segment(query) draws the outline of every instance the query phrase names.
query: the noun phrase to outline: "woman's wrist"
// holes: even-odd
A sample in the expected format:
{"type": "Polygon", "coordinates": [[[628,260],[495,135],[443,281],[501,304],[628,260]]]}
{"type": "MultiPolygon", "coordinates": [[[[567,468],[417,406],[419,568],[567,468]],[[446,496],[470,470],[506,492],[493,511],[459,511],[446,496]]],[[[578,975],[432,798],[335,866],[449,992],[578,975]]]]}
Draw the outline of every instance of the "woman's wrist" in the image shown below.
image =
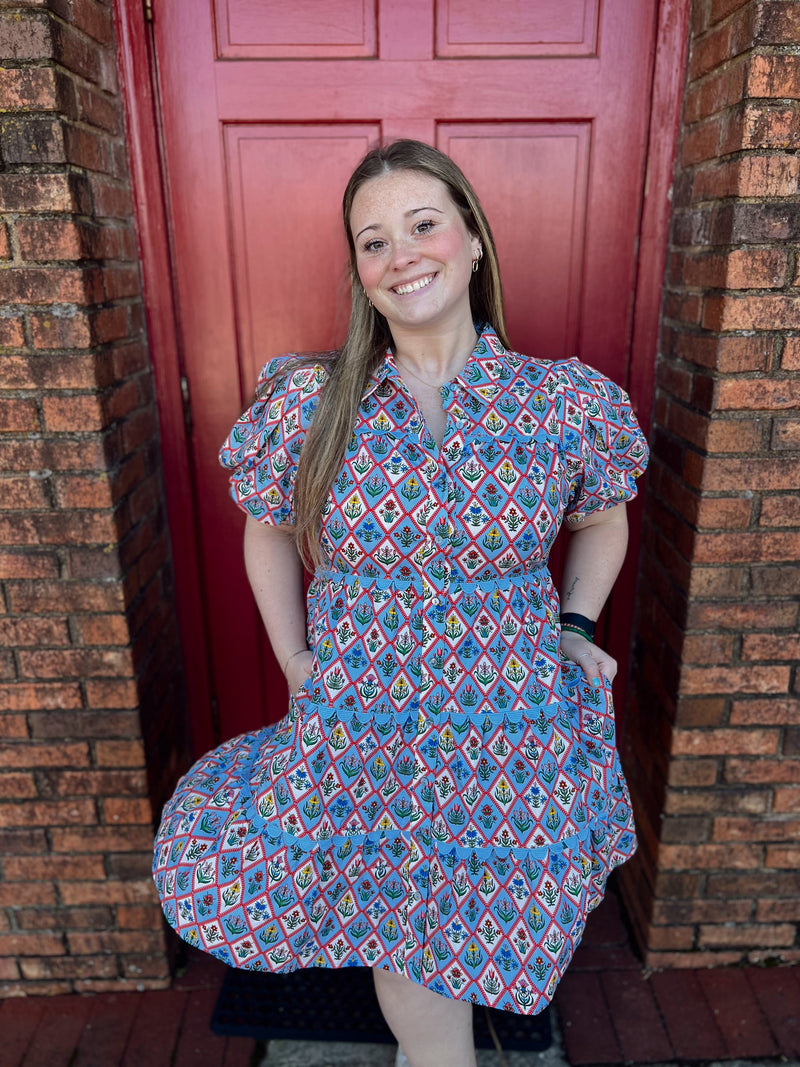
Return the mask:
{"type": "Polygon", "coordinates": [[[595,621],[581,614],[573,612],[562,612],[560,618],[561,630],[578,634],[593,642],[595,631],[595,621]]]}
{"type": "Polygon", "coordinates": [[[288,656],[283,665],[282,670],[285,676],[291,663],[299,656],[310,651],[306,646],[305,648],[299,649],[288,656]]]}

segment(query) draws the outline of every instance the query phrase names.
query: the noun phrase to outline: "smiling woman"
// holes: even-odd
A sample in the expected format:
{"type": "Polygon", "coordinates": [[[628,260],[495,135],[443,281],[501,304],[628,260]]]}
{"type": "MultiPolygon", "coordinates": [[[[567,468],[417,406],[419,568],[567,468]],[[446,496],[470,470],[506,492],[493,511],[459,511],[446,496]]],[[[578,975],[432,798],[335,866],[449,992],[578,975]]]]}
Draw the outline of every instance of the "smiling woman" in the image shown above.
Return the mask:
{"type": "Polygon", "coordinates": [[[602,374],[575,360],[555,362],[515,354],[507,345],[493,237],[474,192],[452,160],[420,142],[398,142],[365,157],[344,192],[344,218],[351,250],[352,316],[346,345],[325,357],[275,359],[262,371],[257,399],[235,425],[221,451],[235,500],[248,515],[244,556],[256,600],[291,693],[288,716],[274,726],[235,738],[201,760],[183,780],[164,812],[154,871],[167,917],[183,937],[235,966],[283,971],[305,966],[371,966],[383,1012],[414,1067],[474,1066],[470,1015],[472,1002],[532,1015],[548,1004],[614,868],[636,848],[629,799],[616,752],[610,684],[617,664],[592,641],[594,624],[619,570],[627,542],[626,508],[648,453],[625,394],[602,374]],[[561,524],[573,530],[564,571],[564,614],[546,563],[561,524]],[[302,559],[316,568],[304,611],[302,559]]]}

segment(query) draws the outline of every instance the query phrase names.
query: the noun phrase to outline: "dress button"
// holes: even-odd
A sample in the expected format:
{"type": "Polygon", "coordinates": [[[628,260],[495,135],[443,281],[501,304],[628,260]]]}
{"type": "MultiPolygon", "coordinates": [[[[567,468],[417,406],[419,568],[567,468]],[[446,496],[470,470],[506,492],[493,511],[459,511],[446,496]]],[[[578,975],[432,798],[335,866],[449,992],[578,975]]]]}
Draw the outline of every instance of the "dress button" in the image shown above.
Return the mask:
{"type": "Polygon", "coordinates": [[[432,599],[432,605],[437,606],[441,605],[441,600],[439,597],[435,597],[433,598],[432,599]]]}

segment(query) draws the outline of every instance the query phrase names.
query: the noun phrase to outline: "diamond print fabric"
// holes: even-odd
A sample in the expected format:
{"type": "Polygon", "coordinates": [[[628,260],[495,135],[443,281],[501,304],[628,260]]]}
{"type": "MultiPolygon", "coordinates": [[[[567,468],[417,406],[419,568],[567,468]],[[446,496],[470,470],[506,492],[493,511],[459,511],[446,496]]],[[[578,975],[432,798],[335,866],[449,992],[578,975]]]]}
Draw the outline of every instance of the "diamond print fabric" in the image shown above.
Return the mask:
{"type": "MultiPolygon", "coordinates": [[[[461,375],[441,391],[449,422],[441,450],[429,435],[388,354],[369,386],[341,469],[322,517],[322,542],[328,561],[309,587],[309,642],[314,654],[313,672],[279,724],[234,739],[202,759],[179,784],[163,815],[153,868],[167,918],[184,939],[235,966],[285,972],[301,966],[379,966],[398,971],[444,995],[531,1014],[547,1005],[613,869],[633,853],[635,837],[627,789],[618,763],[610,687],[589,687],[576,666],[559,658],[558,600],[546,559],[561,524],[631,498],[648,453],[625,394],[599,373],[575,361],[547,363],[508,352],[487,328],[461,375]]],[[[293,521],[292,488],[298,456],[326,375],[321,367],[303,367],[278,377],[272,395],[253,404],[237,423],[221,451],[236,501],[249,515],[274,524],[293,521]]],[[[283,365],[275,360],[264,370],[261,385],[283,365]]]]}

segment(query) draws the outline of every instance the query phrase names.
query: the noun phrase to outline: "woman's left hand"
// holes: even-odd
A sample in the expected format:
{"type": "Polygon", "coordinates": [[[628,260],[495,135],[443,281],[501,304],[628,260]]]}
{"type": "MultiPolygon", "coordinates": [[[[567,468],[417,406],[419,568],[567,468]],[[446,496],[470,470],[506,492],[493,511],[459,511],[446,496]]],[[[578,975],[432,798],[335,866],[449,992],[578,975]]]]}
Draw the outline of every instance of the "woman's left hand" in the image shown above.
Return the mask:
{"type": "Polygon", "coordinates": [[[611,683],[617,672],[617,661],[602,649],[587,639],[576,633],[569,631],[562,631],[560,647],[563,654],[567,659],[578,664],[586,677],[593,685],[600,685],[603,674],[611,683]]]}

